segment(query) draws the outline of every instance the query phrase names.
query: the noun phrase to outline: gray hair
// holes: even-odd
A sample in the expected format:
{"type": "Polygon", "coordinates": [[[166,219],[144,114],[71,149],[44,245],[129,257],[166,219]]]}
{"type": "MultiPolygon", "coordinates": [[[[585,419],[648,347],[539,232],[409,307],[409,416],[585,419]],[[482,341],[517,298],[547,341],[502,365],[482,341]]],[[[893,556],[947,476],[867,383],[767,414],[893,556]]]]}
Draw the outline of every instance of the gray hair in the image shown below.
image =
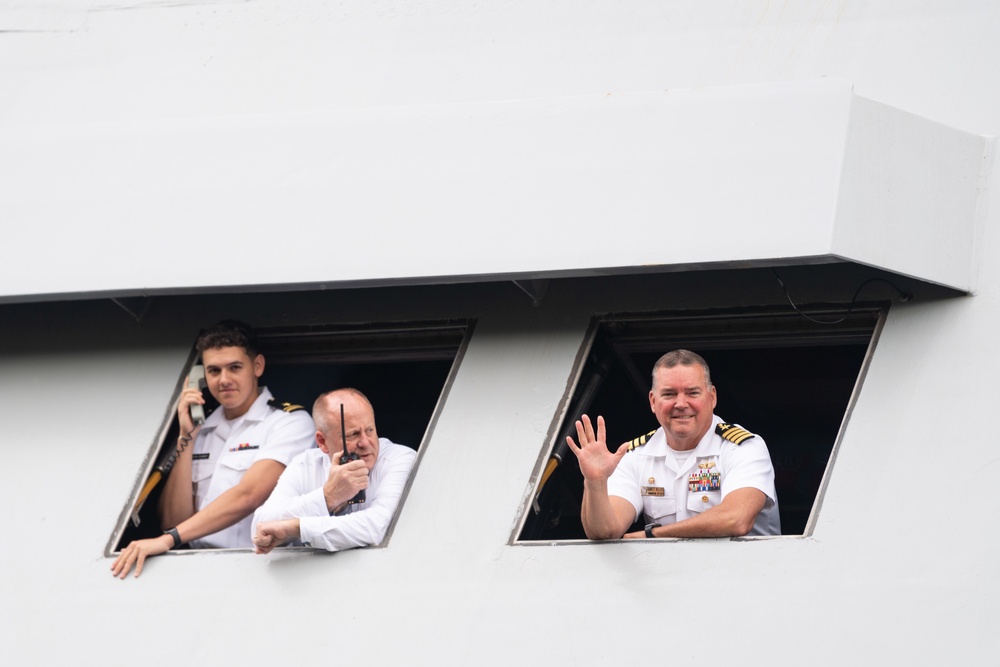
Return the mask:
{"type": "Polygon", "coordinates": [[[660,357],[652,369],[652,383],[655,387],[656,373],[661,368],[672,368],[679,365],[688,366],[698,365],[702,367],[705,377],[707,388],[713,387],[708,364],[701,356],[694,352],[683,349],[678,349],[667,353],[660,357]]]}

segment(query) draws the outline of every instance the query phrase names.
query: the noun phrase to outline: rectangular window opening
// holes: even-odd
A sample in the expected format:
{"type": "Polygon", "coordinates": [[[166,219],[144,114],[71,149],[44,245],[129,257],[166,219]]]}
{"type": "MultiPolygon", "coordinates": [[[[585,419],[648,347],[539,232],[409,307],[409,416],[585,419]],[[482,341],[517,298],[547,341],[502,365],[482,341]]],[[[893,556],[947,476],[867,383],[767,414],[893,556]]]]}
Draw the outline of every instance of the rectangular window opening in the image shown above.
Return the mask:
{"type": "MultiPolygon", "coordinates": [[[[269,328],[255,329],[266,364],[260,384],[269,388],[276,399],[305,407],[311,413],[314,400],[323,392],[342,387],[354,387],[363,392],[373,404],[379,435],[418,451],[418,457],[396,513],[405,501],[410,484],[419,466],[421,447],[430,437],[438,414],[445,400],[473,325],[464,321],[269,328]]],[[[157,506],[164,476],[160,471],[178,436],[176,405],[184,379],[197,359],[197,353],[193,351],[179,377],[171,403],[147,456],[143,470],[109,541],[107,555],[117,552],[132,540],[159,536],[167,526],[161,526],[157,506]],[[152,487],[145,498],[138,502],[148,484],[152,487]],[[154,477],[161,477],[159,483],[150,485],[154,477]]],[[[208,391],[204,390],[207,414],[218,405],[208,391]]],[[[395,516],[381,544],[388,542],[395,524],[395,516]]]]}
{"type": "MultiPolygon", "coordinates": [[[[833,464],[835,449],[870,357],[885,310],[881,303],[856,307],[849,315],[817,309],[808,311],[809,319],[789,310],[731,311],[649,315],[613,314],[594,321],[573,374],[579,374],[563,417],[553,425],[546,455],[539,461],[533,498],[522,515],[514,543],[586,540],[580,517],[583,481],[575,456],[565,448],[566,435],[576,438],[575,421],[583,414],[605,416],[610,449],[660,427],[649,406],[652,367],[662,354],[679,348],[695,351],[707,360],[719,400],[714,414],[761,436],[767,444],[774,468],[782,535],[802,535],[810,533],[828,466],[833,464]]],[[[642,530],[642,516],[630,530],[642,530]]]]}

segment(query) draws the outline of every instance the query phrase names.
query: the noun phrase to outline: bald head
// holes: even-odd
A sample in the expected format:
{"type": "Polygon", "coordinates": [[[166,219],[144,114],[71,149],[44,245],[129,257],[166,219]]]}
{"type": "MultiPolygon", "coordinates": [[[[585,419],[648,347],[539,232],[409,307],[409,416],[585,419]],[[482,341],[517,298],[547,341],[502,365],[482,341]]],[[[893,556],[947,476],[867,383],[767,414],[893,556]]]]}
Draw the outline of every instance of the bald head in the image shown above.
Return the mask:
{"type": "Polygon", "coordinates": [[[373,407],[365,395],[355,388],[344,388],[322,394],[315,402],[313,408],[313,419],[317,429],[316,437],[319,448],[330,456],[332,460],[342,456],[345,446],[341,426],[341,404],[344,411],[344,423],[343,432],[346,436],[346,448],[349,453],[356,453],[366,464],[369,470],[373,468],[379,452],[378,436],[376,431],[373,407]]]}
{"type": "Polygon", "coordinates": [[[332,428],[339,436],[340,428],[340,404],[343,403],[345,407],[345,413],[349,412],[349,405],[364,404],[373,414],[374,410],[370,402],[362,392],[353,388],[342,388],[335,390],[329,391],[319,396],[314,403],[312,412],[315,425],[319,431],[329,436],[332,428]]]}

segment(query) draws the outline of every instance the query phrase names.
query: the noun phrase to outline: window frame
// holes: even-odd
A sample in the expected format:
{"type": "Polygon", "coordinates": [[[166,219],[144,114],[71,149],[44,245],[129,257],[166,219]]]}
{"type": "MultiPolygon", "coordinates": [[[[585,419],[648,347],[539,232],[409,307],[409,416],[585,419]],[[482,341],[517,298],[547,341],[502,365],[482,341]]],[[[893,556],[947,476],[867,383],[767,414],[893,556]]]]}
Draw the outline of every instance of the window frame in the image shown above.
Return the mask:
{"type": "MultiPolygon", "coordinates": [[[[341,364],[354,366],[365,363],[415,362],[451,358],[451,362],[419,443],[415,444],[416,459],[393,516],[382,540],[365,548],[384,548],[390,540],[400,513],[469,345],[475,326],[473,318],[411,322],[387,322],[314,326],[259,327],[254,329],[263,350],[268,368],[321,363],[325,365],[341,364]],[[287,349],[296,342],[308,339],[315,343],[309,350],[292,353],[287,349]],[[420,344],[415,354],[406,344],[407,339],[420,339],[420,344]],[[278,339],[284,339],[285,352],[274,352],[278,339]],[[346,341],[352,344],[339,349],[330,349],[329,345],[346,341]],[[457,339],[457,343],[439,343],[449,339],[457,339]]],[[[177,406],[187,377],[200,356],[193,344],[176,381],[172,395],[160,424],[149,446],[138,474],[105,548],[105,557],[117,556],[128,542],[124,539],[129,531],[129,524],[141,509],[135,507],[143,488],[165,454],[165,447],[172,447],[171,432],[177,430],[177,406]]],[[[249,547],[233,548],[188,548],[167,552],[172,555],[186,555],[202,553],[253,552],[249,547]]],[[[324,551],[313,547],[297,546],[282,546],[279,550],[324,551]]],[[[150,494],[145,503],[156,499],[150,494]]],[[[165,476],[158,482],[162,489],[165,476]]],[[[304,406],[311,411],[312,402],[304,406]]]]}
{"type": "MultiPolygon", "coordinates": [[[[563,463],[552,464],[573,418],[585,411],[578,399],[581,383],[590,380],[585,377],[594,347],[603,328],[620,324],[653,322],[669,327],[671,323],[679,323],[681,331],[659,344],[662,353],[679,347],[697,351],[726,350],[726,342],[741,343],[732,349],[768,348],[777,349],[787,346],[804,346],[810,342],[831,345],[864,344],[865,348],[841,418],[801,533],[783,533],[778,536],[748,536],[729,538],[735,540],[803,538],[813,534],[841,444],[886,321],[890,304],[881,300],[857,304],[845,315],[844,310],[828,306],[792,309],[784,307],[730,308],[693,311],[610,312],[596,315],[592,318],[573,363],[564,393],[549,428],[544,445],[532,473],[523,503],[509,541],[510,545],[529,546],[593,543],[582,535],[578,538],[525,537],[532,513],[540,514],[540,498],[553,474],[563,463]],[[766,324],[746,334],[741,330],[728,333],[713,332],[705,323],[713,320],[720,322],[755,322],[766,324]],[[775,339],[775,330],[766,328],[769,319],[772,327],[781,322],[799,324],[788,327],[775,339]],[[833,328],[842,325],[832,321],[841,318],[851,323],[837,333],[833,328]],[[861,327],[858,322],[869,317],[874,320],[870,327],[861,327]],[[812,326],[819,328],[809,334],[805,328],[812,326]],[[699,336],[699,329],[710,332],[699,336]]],[[[713,365],[713,381],[718,373],[713,365]]],[[[779,507],[782,493],[778,486],[779,507]]]]}

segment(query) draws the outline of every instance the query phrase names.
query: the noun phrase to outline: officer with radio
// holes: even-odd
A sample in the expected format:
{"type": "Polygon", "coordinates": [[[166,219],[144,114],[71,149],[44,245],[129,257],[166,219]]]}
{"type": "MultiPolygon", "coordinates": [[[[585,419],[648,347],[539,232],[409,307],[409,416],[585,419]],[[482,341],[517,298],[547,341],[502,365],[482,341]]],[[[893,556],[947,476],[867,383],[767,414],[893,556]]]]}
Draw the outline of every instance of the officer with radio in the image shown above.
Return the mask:
{"type": "Polygon", "coordinates": [[[586,534],[591,539],[659,537],[714,537],[781,534],[772,462],[763,439],[712,414],[718,400],[707,363],[701,356],[686,350],[675,350],[661,357],[654,366],[649,402],[662,428],[622,445],[614,453],[607,448],[604,418],[598,416],[596,433],[587,414],[575,423],[580,445],[567,436],[568,447],[577,457],[585,480],[581,516],[586,534]],[[624,534],[640,515],[644,515],[645,530],[624,534]]]}
{"type": "Polygon", "coordinates": [[[201,409],[205,401],[197,384],[183,390],[178,405],[179,439],[158,507],[162,525],[170,528],[160,537],[132,541],[112,564],[112,575],[124,578],[134,565],[138,577],[146,559],[187,543],[197,548],[247,548],[251,546],[251,515],[268,497],[285,467],[296,455],[314,446],[314,424],[302,407],[278,403],[267,389],[258,385],[266,363],[250,327],[240,322],[224,321],[204,331],[195,345],[201,356],[208,390],[221,406],[205,419],[201,409]]]}
{"type": "Polygon", "coordinates": [[[365,395],[352,387],[324,393],[316,400],[313,409],[318,449],[304,452],[296,457],[281,476],[271,496],[255,513],[253,519],[254,542],[257,553],[266,554],[276,547],[289,542],[334,551],[380,543],[384,537],[398,504],[416,457],[414,450],[377,436],[373,407],[365,395]]]}

